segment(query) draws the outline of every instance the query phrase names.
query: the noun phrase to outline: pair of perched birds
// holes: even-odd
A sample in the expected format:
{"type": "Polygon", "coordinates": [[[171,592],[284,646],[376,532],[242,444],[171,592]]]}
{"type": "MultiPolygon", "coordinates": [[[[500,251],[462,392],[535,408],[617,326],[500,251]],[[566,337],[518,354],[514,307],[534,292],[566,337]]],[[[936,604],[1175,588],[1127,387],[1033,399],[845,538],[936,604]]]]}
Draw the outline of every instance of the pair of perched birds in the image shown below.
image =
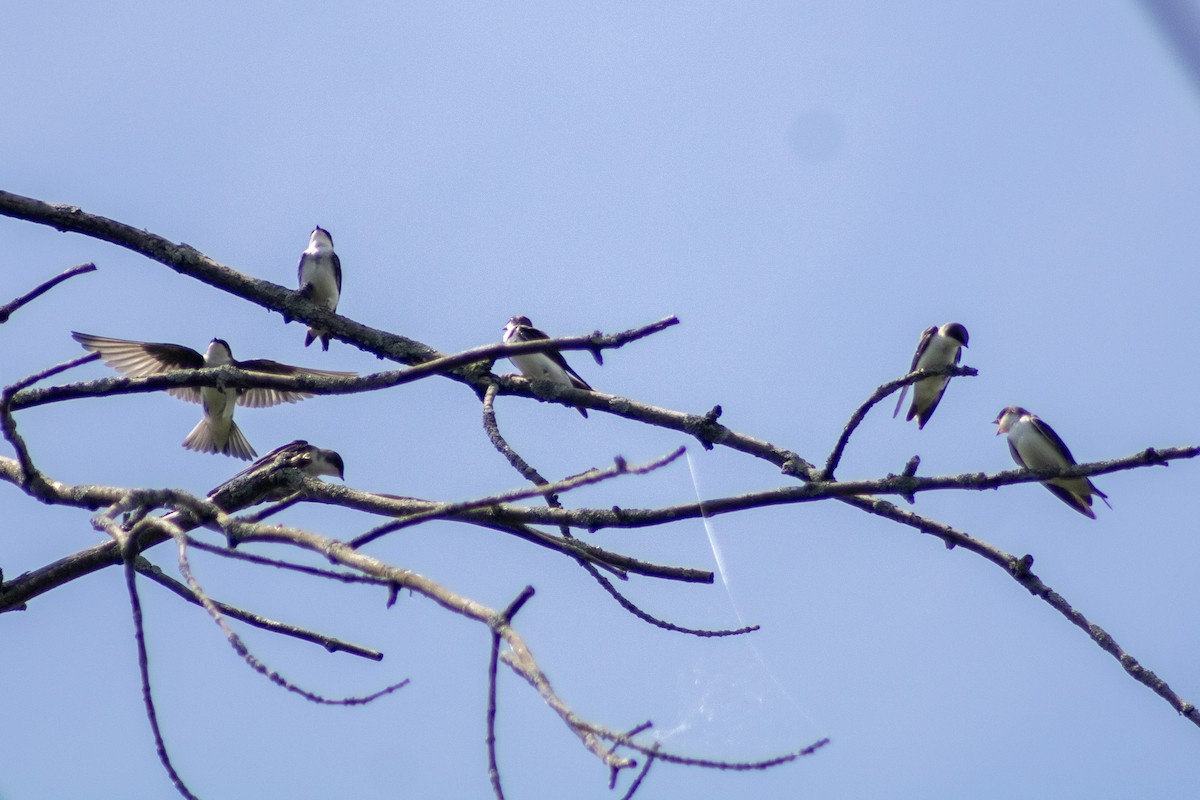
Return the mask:
{"type": "MultiPolygon", "coordinates": [[[[1011,455],[1021,467],[1037,470],[1048,469],[1063,469],[1077,464],[1068,447],[1051,427],[1034,414],[1019,406],[1008,406],[1002,410],[993,422],[998,425],[997,435],[1006,434],[1011,455]]],[[[960,360],[962,348],[968,346],[968,333],[963,325],[953,322],[925,330],[914,355],[910,371],[937,369],[957,365],[960,360]]],[[[1107,501],[1106,496],[1086,477],[1072,478],[1054,478],[1042,483],[1047,489],[1074,509],[1093,519],[1093,495],[1107,501]]],[[[907,413],[906,421],[916,418],[920,430],[931,417],[947,387],[951,376],[936,376],[917,381],[914,386],[914,399],[907,413]]],[[[906,384],[900,395],[893,417],[898,414],[908,388],[906,384]]]]}
{"type": "MultiPolygon", "coordinates": [[[[204,355],[184,345],[136,341],[72,332],[72,336],[86,349],[99,354],[106,364],[129,377],[143,377],[181,369],[211,368],[229,365],[250,372],[279,376],[320,376],[353,377],[355,373],[297,367],[265,359],[239,361],[233,358],[229,344],[221,339],[212,339],[204,355]]],[[[234,407],[238,405],[256,408],[296,402],[313,396],[310,392],[258,388],[225,390],[217,387],[180,387],[167,390],[168,394],[183,400],[202,403],[204,416],[182,443],[185,448],[205,453],[218,453],[246,460],[256,458],[255,451],[233,419],[234,407]]],[[[341,264],[329,232],[317,226],[311,233],[309,244],[301,256],[298,267],[299,293],[315,303],[335,312],[340,297],[342,278],[341,264]]],[[[305,347],[319,338],[325,351],[329,346],[328,331],[310,327],[306,331],[305,347]]]]}

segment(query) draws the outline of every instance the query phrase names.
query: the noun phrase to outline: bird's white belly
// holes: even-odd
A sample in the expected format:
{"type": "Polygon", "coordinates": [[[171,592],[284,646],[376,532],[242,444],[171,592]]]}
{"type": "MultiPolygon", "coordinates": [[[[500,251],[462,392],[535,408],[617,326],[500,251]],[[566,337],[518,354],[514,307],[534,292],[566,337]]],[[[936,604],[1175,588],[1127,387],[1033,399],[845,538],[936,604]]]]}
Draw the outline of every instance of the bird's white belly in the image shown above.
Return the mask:
{"type": "Polygon", "coordinates": [[[213,441],[219,449],[223,449],[228,441],[233,422],[233,416],[235,405],[235,399],[232,394],[214,388],[206,387],[202,389],[203,406],[213,441]]]}
{"type": "Polygon", "coordinates": [[[543,354],[528,354],[509,357],[510,359],[528,380],[548,380],[557,385],[568,386],[572,385],[570,378],[562,368],[552,360],[543,354]]]}
{"type": "Polygon", "coordinates": [[[333,275],[332,265],[318,263],[306,263],[301,276],[301,285],[312,284],[313,288],[312,301],[335,311],[338,300],[339,291],[333,275]]]}

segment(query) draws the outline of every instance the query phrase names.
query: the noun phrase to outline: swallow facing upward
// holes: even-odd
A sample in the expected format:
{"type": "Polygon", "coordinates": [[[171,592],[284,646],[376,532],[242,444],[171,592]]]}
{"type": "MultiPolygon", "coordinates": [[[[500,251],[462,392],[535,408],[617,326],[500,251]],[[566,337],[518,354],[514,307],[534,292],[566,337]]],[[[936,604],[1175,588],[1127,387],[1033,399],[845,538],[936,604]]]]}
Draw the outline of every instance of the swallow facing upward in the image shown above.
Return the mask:
{"type": "MultiPolygon", "coordinates": [[[[1066,445],[1053,429],[1038,417],[1025,409],[1017,406],[1010,406],[1003,409],[994,421],[998,426],[997,435],[1007,434],[1009,448],[1014,461],[1022,467],[1032,469],[1062,469],[1077,464],[1066,445]]],[[[1090,518],[1096,519],[1092,508],[1094,495],[1099,497],[1111,508],[1106,495],[1094,486],[1088,477],[1054,478],[1042,483],[1047,489],[1070,506],[1090,518]]]]}
{"type": "MultiPolygon", "coordinates": [[[[342,273],[339,256],[335,253],[330,233],[319,226],[312,231],[308,247],[301,255],[298,267],[299,292],[311,301],[335,312],[341,295],[342,273]]],[[[328,352],[330,339],[327,331],[309,327],[306,334],[305,347],[309,346],[315,339],[320,338],[323,350],[328,352]]]]}
{"type": "MultiPolygon", "coordinates": [[[[302,368],[263,359],[241,361],[233,360],[229,346],[223,339],[212,339],[204,355],[183,345],[134,341],[73,332],[71,336],[87,350],[98,353],[105,363],[128,377],[142,377],[182,369],[197,369],[230,365],[248,372],[277,376],[295,376],[299,375],[353,377],[355,373],[302,368]]],[[[184,448],[207,453],[219,453],[245,460],[253,459],[256,454],[233,419],[235,404],[256,408],[296,402],[314,396],[308,392],[267,388],[231,389],[192,386],[167,389],[168,394],[185,401],[203,403],[204,416],[183,442],[184,448]]]]}
{"type": "MultiPolygon", "coordinates": [[[[518,368],[524,377],[531,381],[547,380],[556,385],[591,391],[592,387],[583,380],[567,363],[560,353],[555,350],[539,353],[509,356],[509,360],[518,368]]],[[[513,316],[503,329],[503,339],[505,343],[541,340],[550,338],[546,333],[533,327],[528,317],[522,316],[513,316]]],[[[588,416],[586,409],[576,408],[584,417],[588,416]]]]}
{"type": "MultiPolygon", "coordinates": [[[[930,327],[924,331],[913,358],[909,372],[934,369],[958,364],[961,356],[961,348],[968,346],[968,332],[962,324],[951,322],[938,327],[930,327]]],[[[941,400],[950,380],[950,376],[936,376],[917,381],[914,385],[914,398],[906,416],[906,421],[917,419],[919,429],[923,429],[941,400]]],[[[904,401],[909,385],[905,385],[900,394],[893,417],[897,415],[904,401]]]]}

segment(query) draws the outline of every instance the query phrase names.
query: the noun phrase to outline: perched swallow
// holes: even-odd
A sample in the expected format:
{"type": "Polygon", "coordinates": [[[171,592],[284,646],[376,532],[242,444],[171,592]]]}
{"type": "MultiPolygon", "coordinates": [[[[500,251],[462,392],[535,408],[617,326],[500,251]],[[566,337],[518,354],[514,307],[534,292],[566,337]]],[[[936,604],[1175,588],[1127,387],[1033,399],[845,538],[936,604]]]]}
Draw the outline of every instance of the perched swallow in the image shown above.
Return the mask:
{"type": "MultiPolygon", "coordinates": [[[[540,353],[510,356],[509,360],[518,368],[524,377],[531,381],[540,380],[547,380],[558,386],[569,387],[591,391],[592,389],[567,363],[557,350],[540,353]]],[[[509,343],[550,339],[544,332],[533,327],[529,319],[524,316],[513,316],[503,329],[503,342],[509,343]]],[[[584,417],[588,416],[586,409],[576,408],[584,417]]]]}
{"type": "MultiPolygon", "coordinates": [[[[269,475],[283,469],[298,469],[310,476],[315,477],[324,475],[337,477],[344,480],[344,462],[336,451],[314,447],[304,440],[296,440],[276,448],[208,493],[217,504],[228,511],[233,509],[225,507],[235,483],[253,479],[266,481],[269,475]]],[[[284,499],[290,491],[285,487],[274,486],[267,489],[249,504],[239,503],[239,509],[255,503],[284,499]]]]}
{"type": "MultiPolygon", "coordinates": [[[[128,377],[142,377],[182,369],[197,369],[230,365],[249,372],[279,376],[299,375],[353,377],[355,373],[302,368],[263,359],[239,361],[232,358],[229,346],[223,339],[213,339],[203,356],[193,349],[177,344],[133,341],[72,332],[72,337],[88,350],[100,354],[105,363],[128,377]]],[[[208,453],[219,453],[245,460],[253,459],[257,455],[233,420],[234,407],[238,404],[252,408],[267,407],[283,403],[293,403],[314,396],[308,392],[267,388],[227,389],[194,386],[167,389],[168,394],[186,401],[203,403],[204,416],[182,443],[185,448],[208,453]]]]}
{"type": "MultiPolygon", "coordinates": [[[[1062,469],[1077,464],[1066,445],[1050,426],[1025,409],[1017,406],[1009,406],[1002,410],[994,422],[998,425],[997,435],[1007,433],[1009,449],[1015,462],[1022,467],[1032,469],[1062,469]]],[[[1083,514],[1094,519],[1092,494],[1098,496],[1111,508],[1106,495],[1094,486],[1087,477],[1055,478],[1043,482],[1044,486],[1056,496],[1083,514]]]]}
{"type": "MultiPolygon", "coordinates": [[[[330,233],[318,226],[311,232],[309,246],[301,255],[298,267],[299,292],[311,301],[332,311],[336,311],[341,292],[342,274],[339,256],[335,253],[330,233]]],[[[323,350],[328,352],[330,339],[327,331],[309,327],[307,331],[305,345],[309,346],[315,339],[320,338],[323,350]]]]}
{"type": "MultiPolygon", "coordinates": [[[[910,372],[921,370],[930,370],[958,364],[961,356],[961,348],[968,346],[968,333],[964,326],[958,323],[947,323],[939,327],[930,327],[924,331],[913,358],[910,372]]],[[[906,416],[906,422],[917,417],[919,429],[923,429],[938,405],[950,380],[950,376],[936,376],[917,381],[914,386],[914,398],[906,416]]],[[[900,394],[893,417],[898,414],[910,385],[905,385],[900,394]]]]}

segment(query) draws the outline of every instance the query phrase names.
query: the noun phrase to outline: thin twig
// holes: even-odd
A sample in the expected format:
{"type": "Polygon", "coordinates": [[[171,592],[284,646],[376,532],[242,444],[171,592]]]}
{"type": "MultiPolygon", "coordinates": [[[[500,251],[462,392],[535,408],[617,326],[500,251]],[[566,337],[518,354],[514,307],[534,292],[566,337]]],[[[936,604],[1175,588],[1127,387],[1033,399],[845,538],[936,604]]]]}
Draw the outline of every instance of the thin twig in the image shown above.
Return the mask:
{"type": "Polygon", "coordinates": [[[180,795],[191,800],[197,799],[187,786],[172,764],[158,721],[149,678],[148,653],[145,640],[142,609],[136,583],[135,559],[137,558],[136,543],[133,537],[125,536],[123,540],[125,544],[123,548],[125,582],[130,601],[138,654],[137,658],[144,706],[155,742],[156,752],[173,785],[180,795]]]}
{"type": "Polygon", "coordinates": [[[652,625],[669,631],[691,635],[704,638],[714,638],[746,634],[759,630],[761,626],[753,625],[737,629],[717,630],[696,629],[679,626],[653,616],[641,609],[626,597],[590,564],[584,563],[583,566],[596,581],[616,600],[621,607],[636,617],[652,625]]]}
{"type": "Polygon", "coordinates": [[[178,558],[180,570],[188,586],[224,634],[230,645],[248,666],[277,685],[316,704],[353,706],[366,704],[389,694],[409,684],[407,679],[365,696],[356,696],[340,698],[329,698],[303,688],[289,681],[255,657],[237,634],[227,623],[224,615],[202,589],[192,573],[187,555],[187,538],[179,528],[164,518],[148,518],[142,523],[158,527],[174,538],[178,546],[178,558]]]}
{"type": "Polygon", "coordinates": [[[56,276],[45,281],[29,292],[0,307],[0,324],[6,323],[14,312],[59,284],[77,275],[88,273],[97,270],[94,263],[85,263],[68,269],[56,276]]]}
{"type": "MultiPolygon", "coordinates": [[[[498,384],[492,383],[486,389],[483,401],[483,423],[486,434],[497,451],[506,458],[512,467],[529,482],[539,486],[548,486],[549,482],[514,450],[500,432],[494,410],[494,403],[498,390],[498,384]]],[[[546,495],[547,504],[554,506],[559,500],[552,493],[546,495]]]]}
{"type": "MultiPolygon", "coordinates": [[[[528,506],[482,509],[469,512],[457,520],[502,532],[575,558],[583,558],[610,572],[619,574],[626,572],[662,579],[693,583],[712,583],[715,575],[709,570],[656,564],[604,549],[575,538],[559,538],[505,518],[508,508],[531,510],[528,506]]],[[[307,478],[304,482],[307,499],[376,514],[394,516],[428,508],[435,505],[430,501],[385,494],[368,493],[342,486],[335,486],[307,478]]]]}
{"type": "Polygon", "coordinates": [[[669,753],[661,750],[661,742],[650,745],[642,745],[632,740],[632,734],[619,734],[605,729],[584,725],[597,736],[604,739],[646,755],[653,753],[657,759],[671,763],[727,771],[752,771],[768,769],[813,754],[831,742],[830,738],[823,738],[801,749],[770,758],[743,762],[712,759],[699,759],[669,753]]]}
{"type": "Polygon", "coordinates": [[[840,435],[827,460],[821,475],[822,480],[831,480],[851,436],[873,406],[880,402],[896,390],[929,377],[945,376],[958,377],[977,377],[978,371],[972,367],[952,365],[933,369],[916,370],[900,378],[888,382],[877,388],[867,400],[856,409],[840,435]]]}
{"type": "Polygon", "coordinates": [[[458,516],[467,511],[509,503],[538,496],[546,497],[584,486],[591,485],[624,475],[642,475],[654,471],[675,461],[686,452],[686,448],[680,447],[674,451],[644,464],[631,466],[622,458],[618,457],[612,467],[590,469],[580,474],[552,483],[540,484],[536,489],[516,489],[476,499],[451,503],[439,503],[428,509],[401,517],[378,527],[350,541],[351,546],[360,547],[385,534],[428,521],[458,516]]]}
{"type": "Polygon", "coordinates": [[[580,726],[581,720],[556,692],[534,658],[531,650],[513,626],[503,622],[502,614],[412,571],[391,566],[350,547],[345,543],[311,532],[279,525],[246,525],[235,520],[228,520],[239,540],[250,537],[258,541],[271,541],[293,545],[319,554],[336,564],[394,583],[398,591],[405,589],[428,598],[449,611],[483,624],[501,635],[508,647],[501,657],[536,690],[543,700],[592,753],[598,757],[606,766],[624,768],[630,765],[629,759],[606,752],[598,739],[580,726]]]}
{"type": "MultiPolygon", "coordinates": [[[[382,660],[384,656],[381,652],[301,628],[276,621],[222,602],[213,600],[213,605],[226,616],[246,623],[255,627],[313,643],[321,646],[331,653],[339,651],[376,661],[382,660]]],[[[166,575],[160,568],[140,556],[136,565],[137,571],[191,603],[203,607],[203,603],[189,587],[166,575]]]]}
{"type": "MultiPolygon", "coordinates": [[[[367,576],[313,567],[271,558],[242,551],[212,545],[192,537],[188,537],[188,545],[208,553],[229,559],[267,566],[345,583],[355,583],[382,586],[389,586],[388,582],[367,576]]],[[[239,522],[258,522],[244,517],[238,517],[239,522]]]]}
{"type": "Polygon", "coordinates": [[[632,800],[648,773],[651,767],[655,762],[660,744],[656,742],[650,749],[651,750],[640,772],[631,783],[622,800],[632,800]]]}
{"type": "Polygon", "coordinates": [[[4,388],[0,395],[0,430],[15,450],[21,471],[21,479],[19,484],[23,489],[39,499],[45,499],[47,488],[46,478],[35,466],[23,437],[19,434],[13,411],[14,396],[27,387],[41,380],[99,357],[94,354],[88,356],[80,357],[31,374],[4,388]]]}
{"type": "MultiPolygon", "coordinates": [[[[488,701],[486,713],[486,742],[488,754],[488,772],[490,781],[497,800],[504,800],[496,752],[495,722],[497,711],[497,675],[501,636],[495,626],[491,634],[491,644],[488,669],[488,701]]],[[[513,617],[534,594],[533,586],[526,586],[505,610],[501,612],[499,624],[510,625],[513,617]]]]}

